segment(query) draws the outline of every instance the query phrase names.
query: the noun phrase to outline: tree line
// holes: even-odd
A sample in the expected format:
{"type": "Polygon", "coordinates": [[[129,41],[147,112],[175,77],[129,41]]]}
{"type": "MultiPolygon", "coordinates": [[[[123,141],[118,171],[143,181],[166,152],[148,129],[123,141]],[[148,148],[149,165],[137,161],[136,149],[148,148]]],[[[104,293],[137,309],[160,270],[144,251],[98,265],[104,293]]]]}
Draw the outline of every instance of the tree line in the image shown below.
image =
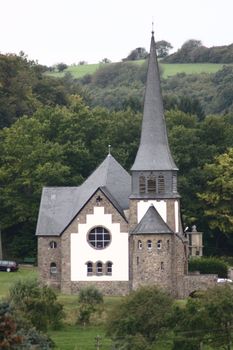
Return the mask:
{"type": "MultiPolygon", "coordinates": [[[[59,80],[42,75],[43,68],[29,61],[23,56],[0,56],[0,61],[4,68],[0,72],[1,81],[0,94],[0,118],[2,129],[0,133],[0,202],[2,237],[5,256],[18,259],[36,255],[35,231],[42,186],[78,186],[96,167],[107,156],[108,144],[112,144],[112,155],[129,171],[134,160],[139,142],[142,112],[143,81],[145,85],[145,65],[138,70],[136,66],[130,65],[130,69],[125,72],[124,66],[114,66],[113,72],[100,70],[92,77],[93,91],[83,83],[73,79],[69,74],[59,80]],[[99,93],[105,91],[104,99],[109,97],[105,88],[111,90],[110,104],[118,103],[118,107],[105,106],[99,93]],[[110,89],[109,76],[114,84],[110,89]],[[124,85],[121,80],[125,73],[124,85]]],[[[165,113],[169,135],[169,141],[173,156],[179,168],[179,191],[182,197],[182,207],[183,219],[186,225],[196,224],[199,230],[204,231],[206,254],[231,254],[233,247],[233,210],[231,205],[233,194],[232,178],[233,168],[232,162],[233,134],[233,114],[230,108],[220,115],[206,115],[198,98],[180,95],[169,95],[164,100],[166,109],[165,113]]],[[[227,67],[211,77],[219,87],[232,89],[230,84],[232,71],[227,67]]],[[[193,77],[195,83],[199,78],[193,77]]]]}

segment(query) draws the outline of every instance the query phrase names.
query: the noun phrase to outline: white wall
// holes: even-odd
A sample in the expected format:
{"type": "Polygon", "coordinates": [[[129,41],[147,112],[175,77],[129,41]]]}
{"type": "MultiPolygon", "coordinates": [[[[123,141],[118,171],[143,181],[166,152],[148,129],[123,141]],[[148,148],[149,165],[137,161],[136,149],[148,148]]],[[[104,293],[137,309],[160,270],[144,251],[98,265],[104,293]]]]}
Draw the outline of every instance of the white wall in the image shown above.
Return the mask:
{"type": "Polygon", "coordinates": [[[88,214],[86,218],[86,224],[78,224],[78,233],[71,233],[71,281],[128,281],[128,232],[120,232],[120,224],[116,223],[112,223],[112,214],[104,214],[104,207],[94,207],[94,214],[88,214]],[[87,241],[87,234],[94,226],[103,226],[108,229],[111,235],[111,241],[108,247],[104,249],[96,249],[89,245],[87,241]],[[113,263],[111,276],[101,275],[103,276],[87,276],[87,269],[86,262],[91,261],[94,263],[98,261],[105,263],[110,260],[113,263]]]}
{"type": "Polygon", "coordinates": [[[166,223],[167,219],[167,206],[165,201],[164,200],[158,201],[154,200],[142,201],[139,201],[137,207],[137,214],[138,222],[140,222],[140,221],[152,203],[162,218],[166,223]]]}
{"type": "MultiPolygon", "coordinates": [[[[154,200],[151,200],[145,201],[142,200],[137,203],[137,218],[139,223],[140,221],[152,203],[166,224],[167,222],[167,205],[166,201],[162,200],[158,201],[154,200]]],[[[175,228],[176,232],[179,232],[179,205],[178,201],[176,201],[174,202],[175,214],[175,228]]]]}

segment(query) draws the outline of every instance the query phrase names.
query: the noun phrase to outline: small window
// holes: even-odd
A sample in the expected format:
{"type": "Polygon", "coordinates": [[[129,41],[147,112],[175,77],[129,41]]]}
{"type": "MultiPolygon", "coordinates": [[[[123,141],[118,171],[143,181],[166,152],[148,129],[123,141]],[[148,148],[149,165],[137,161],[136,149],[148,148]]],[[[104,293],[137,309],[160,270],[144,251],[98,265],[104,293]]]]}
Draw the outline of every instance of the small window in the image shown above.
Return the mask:
{"type": "Polygon", "coordinates": [[[152,241],[150,240],[147,241],[147,246],[148,250],[151,250],[152,248],[152,241]]]}
{"type": "Polygon", "coordinates": [[[93,273],[93,263],[92,262],[88,262],[87,265],[87,275],[92,275],[93,273]]]}
{"type": "Polygon", "coordinates": [[[112,275],[112,264],[113,266],[112,262],[107,262],[106,267],[106,274],[108,275],[112,275]]]}
{"type": "Polygon", "coordinates": [[[53,275],[57,274],[57,267],[56,263],[52,262],[50,265],[50,271],[51,275],[53,275]]]}
{"type": "Polygon", "coordinates": [[[96,269],[96,273],[99,275],[103,273],[103,266],[102,262],[97,262],[96,269]]]}
{"type": "Polygon", "coordinates": [[[141,175],[139,178],[139,192],[140,194],[144,194],[146,191],[146,183],[145,176],[141,175]]]}
{"type": "Polygon", "coordinates": [[[162,242],[163,241],[159,240],[157,242],[157,249],[161,249],[162,247],[162,242]]]}
{"type": "Polygon", "coordinates": [[[167,250],[170,250],[170,242],[171,241],[167,240],[167,250]]]}
{"type": "Polygon", "coordinates": [[[165,191],[165,184],[164,177],[163,175],[159,175],[158,178],[158,193],[164,193],[165,191]]]}
{"type": "Polygon", "coordinates": [[[49,244],[50,248],[53,249],[57,248],[57,242],[53,241],[52,240],[49,244]]]}
{"type": "Polygon", "coordinates": [[[147,183],[147,187],[148,193],[156,193],[156,177],[154,176],[150,176],[147,183]]]}
{"type": "Polygon", "coordinates": [[[138,249],[141,250],[142,250],[142,241],[140,239],[138,242],[138,249]]]}
{"type": "Polygon", "coordinates": [[[164,270],[164,262],[161,262],[161,270],[164,270]]]}
{"type": "Polygon", "coordinates": [[[136,262],[138,266],[139,264],[139,257],[137,257],[136,262]]]}

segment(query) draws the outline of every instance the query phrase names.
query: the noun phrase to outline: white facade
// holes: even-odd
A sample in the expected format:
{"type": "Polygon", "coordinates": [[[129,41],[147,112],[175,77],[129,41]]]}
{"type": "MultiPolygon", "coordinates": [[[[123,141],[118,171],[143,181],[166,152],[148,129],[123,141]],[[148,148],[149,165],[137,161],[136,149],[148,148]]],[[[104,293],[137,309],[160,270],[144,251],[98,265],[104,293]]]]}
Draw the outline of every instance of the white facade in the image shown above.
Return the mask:
{"type": "MultiPolygon", "coordinates": [[[[154,206],[165,223],[168,223],[167,216],[167,204],[165,200],[159,200],[161,201],[155,200],[142,200],[137,203],[137,217],[138,223],[139,223],[141,219],[142,219],[148,209],[149,209],[150,205],[154,206]]],[[[177,200],[176,199],[174,203],[175,217],[175,232],[178,233],[179,231],[179,204],[177,200]]]]}
{"type": "Polygon", "coordinates": [[[128,242],[128,232],[120,232],[120,223],[112,223],[112,214],[104,214],[104,207],[99,206],[94,208],[93,214],[88,214],[86,217],[86,224],[78,224],[78,233],[71,233],[71,281],[129,281],[128,242]],[[90,245],[88,241],[88,234],[95,226],[103,226],[110,232],[111,238],[110,244],[105,248],[101,249],[97,249],[90,245]],[[104,264],[110,260],[112,263],[112,275],[87,275],[87,267],[86,263],[90,261],[94,263],[99,261],[104,264]]]}

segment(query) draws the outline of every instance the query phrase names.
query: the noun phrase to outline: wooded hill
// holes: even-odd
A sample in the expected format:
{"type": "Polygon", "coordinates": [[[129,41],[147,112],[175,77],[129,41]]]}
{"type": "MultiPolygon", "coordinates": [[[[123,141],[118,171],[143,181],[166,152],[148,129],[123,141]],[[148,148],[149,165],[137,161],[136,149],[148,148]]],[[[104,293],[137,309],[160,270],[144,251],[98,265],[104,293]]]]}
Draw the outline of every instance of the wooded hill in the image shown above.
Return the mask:
{"type": "MultiPolygon", "coordinates": [[[[54,78],[44,74],[46,68],[27,60],[26,56],[0,55],[0,148],[0,207],[5,257],[21,259],[36,255],[36,244],[34,236],[42,186],[75,186],[80,184],[106,156],[108,144],[112,144],[112,154],[126,169],[130,169],[138,147],[142,112],[142,105],[146,72],[146,63],[141,65],[131,64],[126,62],[102,65],[94,74],[84,76],[80,79],[74,79],[70,73],[61,78],[54,78]]],[[[233,168],[233,66],[226,66],[214,74],[205,73],[193,75],[180,74],[162,80],[165,110],[171,148],[176,162],[179,168],[179,191],[182,196],[183,220],[186,225],[196,224],[199,230],[204,231],[206,254],[233,254],[233,210],[232,206],[233,188],[232,180],[233,168]]]]}

